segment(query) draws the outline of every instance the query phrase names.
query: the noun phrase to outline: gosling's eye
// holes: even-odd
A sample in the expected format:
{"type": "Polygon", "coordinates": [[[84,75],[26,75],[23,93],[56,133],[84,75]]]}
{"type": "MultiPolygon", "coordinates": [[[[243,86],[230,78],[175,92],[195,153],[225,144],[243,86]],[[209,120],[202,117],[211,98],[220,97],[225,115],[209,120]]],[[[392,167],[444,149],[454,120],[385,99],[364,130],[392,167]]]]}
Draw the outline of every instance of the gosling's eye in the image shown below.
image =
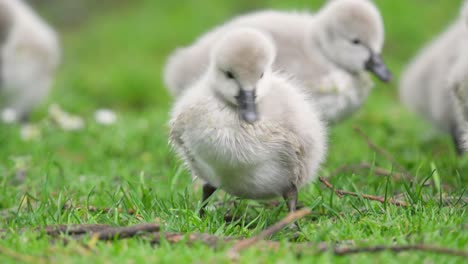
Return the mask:
{"type": "Polygon", "coordinates": [[[352,42],[354,45],[358,45],[362,43],[361,42],[359,39],[353,39],[352,42]]]}
{"type": "Polygon", "coordinates": [[[226,78],[230,79],[234,79],[235,78],[232,72],[228,71],[226,71],[225,74],[226,78]]]}

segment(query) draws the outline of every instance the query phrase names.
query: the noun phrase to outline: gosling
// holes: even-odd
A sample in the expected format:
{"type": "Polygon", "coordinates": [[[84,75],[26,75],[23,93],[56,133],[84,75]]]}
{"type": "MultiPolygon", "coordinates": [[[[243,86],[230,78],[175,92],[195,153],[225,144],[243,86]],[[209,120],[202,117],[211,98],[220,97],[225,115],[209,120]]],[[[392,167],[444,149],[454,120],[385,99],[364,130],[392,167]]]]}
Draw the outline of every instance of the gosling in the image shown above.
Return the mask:
{"type": "Polygon", "coordinates": [[[45,99],[52,84],[57,67],[59,63],[60,55],[60,50],[56,33],[28,6],[22,0],[0,0],[0,98],[0,111],[3,116],[8,116],[8,122],[19,121],[26,121],[30,112],[45,99]]]}
{"type": "Polygon", "coordinates": [[[456,135],[461,138],[457,139],[457,149],[459,154],[463,154],[468,152],[468,54],[465,54],[463,63],[457,65],[455,75],[455,79],[452,80],[451,89],[452,94],[455,101],[454,107],[456,116],[455,119],[457,123],[457,127],[459,128],[459,134],[456,135]]]}
{"type": "Polygon", "coordinates": [[[191,46],[177,49],[169,58],[164,73],[166,84],[172,94],[177,97],[201,77],[208,67],[210,51],[218,39],[231,29],[244,26],[256,28],[271,36],[277,48],[278,54],[272,68],[290,76],[297,82],[322,113],[323,118],[331,124],[337,123],[349,117],[363,105],[374,85],[367,72],[371,72],[384,82],[389,82],[392,78],[392,74],[385,64],[381,56],[384,39],[383,20],[378,10],[372,2],[367,0],[341,0],[329,1],[317,14],[273,11],[263,11],[238,17],[202,36],[191,46]]]}
{"type": "MultiPolygon", "coordinates": [[[[456,138],[459,154],[468,152],[468,49],[463,49],[459,58],[453,69],[449,78],[451,93],[455,102],[454,106],[455,110],[455,121],[458,128],[459,135],[461,139],[456,138]]],[[[462,13],[462,18],[464,19],[466,27],[466,36],[465,42],[468,43],[468,1],[466,1],[462,13]]]]}
{"type": "Polygon", "coordinates": [[[463,126],[460,122],[459,114],[454,99],[454,90],[457,82],[457,66],[463,70],[463,60],[468,57],[462,55],[467,52],[468,42],[468,4],[465,3],[462,14],[448,29],[425,48],[420,53],[407,67],[402,77],[399,90],[401,101],[412,111],[419,114],[429,121],[435,126],[441,130],[451,134],[457,153],[463,154],[462,142],[463,126]]]}
{"type": "Polygon", "coordinates": [[[218,189],[222,189],[234,196],[250,199],[269,199],[281,196],[286,200],[289,211],[295,211],[299,188],[314,178],[326,154],[326,129],[317,112],[296,87],[272,71],[272,65],[276,52],[272,40],[255,29],[240,28],[229,32],[214,46],[207,72],[177,100],[171,114],[170,129],[170,142],[195,177],[204,181],[201,214],[203,214],[207,199],[218,189]]]}

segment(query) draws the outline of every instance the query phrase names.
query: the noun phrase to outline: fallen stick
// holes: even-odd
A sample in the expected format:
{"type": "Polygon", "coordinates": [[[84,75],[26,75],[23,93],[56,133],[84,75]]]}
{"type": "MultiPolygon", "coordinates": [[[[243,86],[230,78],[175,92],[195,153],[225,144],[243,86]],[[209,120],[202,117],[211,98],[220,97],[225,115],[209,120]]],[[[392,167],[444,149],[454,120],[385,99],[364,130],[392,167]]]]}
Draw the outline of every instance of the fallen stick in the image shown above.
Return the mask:
{"type": "Polygon", "coordinates": [[[262,240],[264,240],[269,237],[276,233],[285,227],[311,213],[311,211],[309,208],[305,208],[298,211],[293,212],[289,213],[286,217],[270,227],[263,231],[258,235],[251,238],[239,240],[239,241],[235,243],[233,247],[229,250],[228,254],[231,258],[235,258],[239,252],[257,243],[262,240]]]}
{"type": "Polygon", "coordinates": [[[187,244],[191,245],[198,242],[215,249],[219,247],[222,244],[227,243],[231,241],[238,241],[238,238],[228,237],[220,237],[213,235],[205,233],[194,233],[188,234],[172,232],[168,232],[162,233],[155,234],[155,238],[152,239],[150,243],[153,245],[159,245],[163,238],[171,244],[175,244],[183,241],[187,242],[187,244]]]}
{"type": "MultiPolygon", "coordinates": [[[[245,239],[241,239],[232,237],[219,237],[214,235],[203,233],[183,234],[185,233],[169,233],[160,232],[160,226],[156,224],[143,224],[127,227],[114,227],[107,225],[71,225],[49,226],[33,229],[36,230],[45,230],[47,234],[53,237],[62,234],[68,234],[73,238],[82,237],[79,235],[87,234],[94,235],[100,240],[107,240],[120,239],[132,237],[145,233],[154,235],[151,244],[160,244],[162,236],[171,244],[187,241],[188,245],[198,242],[202,243],[214,249],[232,242],[236,243],[228,252],[229,256],[236,258],[241,251],[258,243],[262,243],[260,249],[265,250],[276,250],[283,244],[276,241],[264,240],[293,222],[310,214],[310,209],[307,208],[291,213],[279,222],[268,228],[255,237],[245,239]]],[[[468,251],[421,244],[411,245],[379,245],[362,247],[330,246],[323,242],[318,244],[308,243],[290,243],[284,244],[297,253],[305,253],[315,249],[315,254],[321,254],[329,252],[334,255],[339,256],[366,253],[379,253],[385,251],[390,251],[396,253],[411,251],[416,251],[462,257],[468,258],[468,251]]],[[[38,263],[46,263],[47,259],[35,256],[23,255],[6,248],[0,246],[0,253],[6,256],[23,262],[38,263]]]]}
{"type": "MultiPolygon", "coordinates": [[[[113,227],[109,225],[99,224],[73,224],[71,225],[58,225],[38,227],[34,228],[33,231],[45,232],[45,234],[54,237],[58,236],[62,234],[72,236],[78,236],[90,233],[96,232],[107,229],[113,227]]],[[[3,237],[11,231],[7,229],[0,229],[0,234],[1,234],[0,238],[5,238],[3,237]]],[[[32,230],[29,228],[22,228],[16,231],[18,233],[22,233],[27,232],[32,230]]]]}
{"type": "Polygon", "coordinates": [[[84,235],[88,234],[91,235],[96,236],[98,240],[111,240],[116,238],[120,239],[132,237],[136,236],[142,233],[160,232],[160,225],[151,223],[146,223],[132,226],[124,227],[115,227],[108,225],[94,224],[72,225],[66,226],[68,225],[48,226],[44,227],[36,228],[36,230],[44,230],[47,235],[54,237],[56,237],[62,234],[70,236],[72,238],[80,238],[84,235]]]}
{"type": "MultiPolygon", "coordinates": [[[[291,243],[283,244],[296,253],[310,253],[310,251],[315,251],[315,255],[322,254],[329,252],[334,255],[339,256],[368,253],[380,253],[386,251],[390,251],[396,253],[415,251],[461,257],[468,257],[468,252],[466,251],[441,247],[423,244],[409,245],[380,245],[359,247],[337,246],[329,246],[326,242],[316,243],[306,242],[308,243],[291,243]]],[[[189,245],[194,243],[199,242],[213,249],[217,249],[227,243],[233,242],[237,243],[234,246],[244,243],[247,239],[241,240],[230,237],[220,237],[213,235],[202,233],[187,234],[179,233],[160,233],[158,237],[152,240],[152,244],[159,244],[163,236],[171,244],[186,241],[189,245]]],[[[261,239],[254,242],[259,244],[261,250],[276,250],[281,247],[281,243],[277,241],[265,240],[261,239]]],[[[240,251],[254,244],[250,244],[246,247],[240,248],[240,250],[233,251],[232,247],[228,252],[228,255],[232,258],[237,258],[240,251]]]]}
{"type": "Polygon", "coordinates": [[[358,170],[369,169],[369,170],[373,170],[373,173],[378,176],[389,177],[399,180],[407,177],[406,174],[401,173],[397,172],[393,172],[373,165],[369,163],[359,163],[361,164],[343,165],[338,168],[327,176],[327,179],[330,179],[340,174],[340,173],[349,171],[354,172],[358,170]]]}
{"type": "Polygon", "coordinates": [[[364,131],[360,128],[358,126],[354,126],[353,128],[356,133],[363,138],[369,147],[386,158],[389,161],[396,167],[406,175],[406,178],[414,178],[407,170],[407,169],[402,166],[389,152],[380,147],[372,141],[368,135],[364,133],[364,131]]]}
{"type": "Polygon", "coordinates": [[[74,206],[69,204],[65,204],[63,207],[63,209],[69,209],[82,210],[84,209],[89,211],[90,212],[100,212],[107,213],[111,212],[115,210],[120,213],[125,213],[131,215],[135,215],[136,213],[137,212],[133,209],[124,210],[120,208],[100,208],[93,206],[81,207],[83,206],[74,206]]]}
{"type": "MultiPolygon", "coordinates": [[[[371,195],[365,194],[360,194],[353,192],[352,192],[336,189],[334,187],[329,181],[322,177],[319,177],[319,180],[328,188],[334,191],[340,198],[344,196],[347,196],[360,197],[367,200],[377,201],[381,203],[385,203],[385,197],[371,195]]],[[[392,198],[388,199],[387,198],[387,202],[394,205],[403,207],[407,207],[409,205],[405,202],[396,200],[392,198]]]]}
{"type": "MultiPolygon", "coordinates": [[[[101,224],[78,224],[76,225],[61,225],[41,227],[36,228],[36,230],[41,231],[43,230],[47,235],[52,236],[58,236],[62,234],[66,235],[75,236],[80,235],[97,232],[110,228],[113,226],[101,224]]],[[[24,230],[21,231],[24,232],[24,230]]]]}
{"type": "Polygon", "coordinates": [[[363,253],[377,253],[385,251],[391,251],[397,253],[408,251],[418,251],[432,253],[468,258],[468,252],[466,251],[459,250],[428,245],[420,244],[418,245],[402,245],[384,246],[386,245],[363,247],[352,247],[354,248],[346,247],[338,247],[333,250],[333,254],[340,256],[363,253]]]}
{"type": "Polygon", "coordinates": [[[148,224],[142,224],[126,227],[119,227],[109,228],[98,232],[94,235],[100,240],[112,240],[116,238],[122,239],[125,238],[133,237],[137,235],[142,233],[146,233],[159,232],[160,230],[160,225],[158,224],[146,223],[148,224]]]}

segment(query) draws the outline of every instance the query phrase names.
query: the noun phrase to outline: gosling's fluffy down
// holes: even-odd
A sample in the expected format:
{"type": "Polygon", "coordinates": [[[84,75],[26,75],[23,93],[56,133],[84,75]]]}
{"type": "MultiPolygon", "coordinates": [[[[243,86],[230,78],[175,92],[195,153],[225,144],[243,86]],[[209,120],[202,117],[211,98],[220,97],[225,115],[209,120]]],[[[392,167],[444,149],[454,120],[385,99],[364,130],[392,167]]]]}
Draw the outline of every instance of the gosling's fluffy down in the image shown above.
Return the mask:
{"type": "Polygon", "coordinates": [[[191,86],[176,102],[171,114],[170,129],[171,143],[188,166],[194,175],[215,188],[220,188],[235,196],[252,199],[263,199],[284,196],[293,189],[298,188],[314,178],[325,156],[326,150],[326,132],[317,112],[298,89],[270,70],[274,55],[272,42],[259,32],[247,29],[239,29],[230,32],[214,48],[209,68],[200,80],[191,86]],[[243,119],[239,95],[243,89],[249,90],[257,93],[255,101],[258,117],[256,121],[249,123],[243,119]]]}
{"type": "Polygon", "coordinates": [[[0,1],[0,47],[3,45],[6,40],[12,24],[13,22],[13,18],[11,14],[6,7],[3,6],[3,2],[5,0],[0,1]]]}
{"type": "Polygon", "coordinates": [[[45,98],[52,83],[57,66],[59,62],[60,51],[56,33],[21,0],[0,0],[0,62],[1,66],[0,70],[0,94],[2,98],[0,101],[0,112],[6,109],[11,112],[14,112],[18,119],[22,119],[26,118],[30,111],[41,102],[45,98]]]}
{"type": "Polygon", "coordinates": [[[453,75],[451,76],[450,83],[451,91],[455,102],[454,107],[456,126],[459,129],[455,132],[459,132],[453,136],[459,136],[462,138],[460,139],[455,138],[455,142],[461,145],[460,150],[459,148],[460,153],[468,151],[468,51],[463,54],[463,55],[459,62],[455,67],[453,75]]]}
{"type": "MultiPolygon", "coordinates": [[[[450,85],[449,86],[452,92],[453,97],[455,100],[455,110],[457,126],[459,130],[462,135],[462,151],[467,153],[468,149],[468,49],[463,49],[461,54],[451,73],[449,80],[450,85]]],[[[468,42],[468,1],[465,1],[464,7],[462,11],[462,16],[464,19],[467,28],[466,33],[466,38],[465,42],[468,42]]]]}
{"type": "MultiPolygon", "coordinates": [[[[316,14],[306,13],[271,11],[263,11],[238,17],[227,23],[207,33],[201,37],[190,46],[178,49],[169,57],[164,74],[166,85],[174,96],[178,96],[200,78],[207,68],[209,61],[209,52],[216,41],[233,28],[249,26],[260,30],[270,35],[278,49],[278,53],[274,65],[274,70],[279,71],[293,78],[315,102],[317,106],[322,112],[324,119],[332,123],[336,122],[347,117],[359,109],[368,96],[373,84],[366,72],[366,64],[370,59],[372,55],[379,56],[384,40],[384,32],[382,18],[372,2],[365,0],[339,0],[328,3],[316,14]]],[[[380,76],[387,81],[390,77],[389,72],[380,71],[380,76]]]]}
{"type": "Polygon", "coordinates": [[[466,0],[465,0],[462,8],[462,18],[465,22],[466,25],[468,25],[468,1],[466,0]]]}
{"type": "Polygon", "coordinates": [[[453,90],[461,75],[457,72],[457,68],[462,69],[464,64],[460,59],[464,57],[463,54],[467,51],[468,43],[468,33],[467,24],[468,18],[464,14],[468,14],[464,7],[461,17],[456,20],[450,27],[424,49],[420,53],[407,67],[402,77],[400,87],[400,95],[401,99],[408,108],[421,115],[441,130],[451,133],[457,146],[460,147],[460,119],[453,94],[453,90]]]}

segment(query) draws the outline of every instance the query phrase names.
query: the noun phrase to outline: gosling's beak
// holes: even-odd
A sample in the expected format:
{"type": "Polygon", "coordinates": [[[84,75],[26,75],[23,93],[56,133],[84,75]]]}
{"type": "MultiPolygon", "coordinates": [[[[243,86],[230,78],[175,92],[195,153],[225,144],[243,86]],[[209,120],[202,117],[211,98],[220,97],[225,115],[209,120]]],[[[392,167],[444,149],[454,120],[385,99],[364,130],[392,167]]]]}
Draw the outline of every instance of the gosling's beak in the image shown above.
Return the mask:
{"type": "Polygon", "coordinates": [[[392,79],[392,74],[385,64],[381,56],[372,52],[371,51],[371,56],[365,65],[366,70],[376,75],[381,81],[386,82],[390,82],[392,79]]]}
{"type": "Polygon", "coordinates": [[[240,117],[245,121],[251,124],[252,124],[258,120],[258,116],[256,106],[255,100],[256,96],[255,93],[255,89],[251,90],[252,91],[247,91],[241,88],[239,94],[236,98],[238,104],[239,112],[240,117]]]}

